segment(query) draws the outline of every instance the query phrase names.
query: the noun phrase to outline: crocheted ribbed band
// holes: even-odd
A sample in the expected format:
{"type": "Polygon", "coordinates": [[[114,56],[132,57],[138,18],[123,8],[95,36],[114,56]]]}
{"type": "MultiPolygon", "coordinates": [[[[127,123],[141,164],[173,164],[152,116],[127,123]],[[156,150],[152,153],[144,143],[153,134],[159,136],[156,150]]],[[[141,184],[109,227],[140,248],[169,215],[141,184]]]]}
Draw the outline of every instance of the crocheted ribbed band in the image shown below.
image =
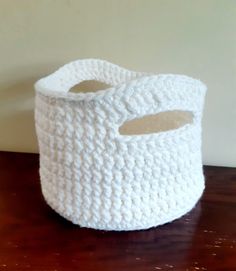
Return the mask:
{"type": "Polygon", "coordinates": [[[163,224],[180,217],[192,209],[202,194],[204,187],[204,178],[202,170],[201,143],[201,122],[206,86],[199,81],[183,75],[162,75],[134,72],[102,60],[88,59],[77,61],[67,64],[51,75],[40,80],[36,84],[36,98],[35,117],[40,153],[40,172],[42,192],[48,204],[57,212],[74,223],[84,227],[109,230],[127,230],[144,229],[163,224]],[[179,110],[190,111],[193,116],[193,121],[177,129],[163,132],[141,135],[121,135],[118,128],[126,121],[161,112],[179,110]],[[111,85],[108,89],[90,93],[69,93],[71,87],[85,80],[91,79],[101,81],[111,85]]]}

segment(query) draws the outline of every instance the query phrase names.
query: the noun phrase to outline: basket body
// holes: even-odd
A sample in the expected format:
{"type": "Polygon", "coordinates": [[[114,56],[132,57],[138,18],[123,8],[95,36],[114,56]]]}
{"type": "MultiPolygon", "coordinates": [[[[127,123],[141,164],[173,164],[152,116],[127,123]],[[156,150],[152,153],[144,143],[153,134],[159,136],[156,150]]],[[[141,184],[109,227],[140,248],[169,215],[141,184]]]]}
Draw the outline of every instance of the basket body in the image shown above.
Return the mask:
{"type": "Polygon", "coordinates": [[[35,120],[40,152],[40,173],[42,192],[47,203],[59,214],[76,224],[85,227],[108,230],[130,230],[145,229],[169,222],[183,215],[192,209],[202,194],[204,187],[204,178],[202,170],[201,143],[201,120],[206,88],[200,81],[181,75],[160,75],[132,72],[101,60],[90,60],[72,62],[63,67],[53,74],[40,80],[36,84],[35,120]],[[119,128],[125,121],[152,114],[176,109],[190,111],[193,116],[193,122],[171,131],[145,135],[124,136],[119,134],[119,128]],[[112,85],[109,89],[93,93],[72,93],[68,92],[72,86],[84,80],[91,79],[99,80],[112,85]]]}

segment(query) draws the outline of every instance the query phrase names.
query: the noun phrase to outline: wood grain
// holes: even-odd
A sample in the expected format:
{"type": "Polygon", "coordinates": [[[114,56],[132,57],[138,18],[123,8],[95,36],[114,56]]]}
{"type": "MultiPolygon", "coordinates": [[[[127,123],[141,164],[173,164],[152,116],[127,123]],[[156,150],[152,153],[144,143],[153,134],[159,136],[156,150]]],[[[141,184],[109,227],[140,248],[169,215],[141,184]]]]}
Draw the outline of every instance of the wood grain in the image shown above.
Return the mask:
{"type": "Polygon", "coordinates": [[[190,213],[172,223],[145,231],[127,232],[108,232],[79,228],[59,216],[47,206],[41,194],[38,170],[38,155],[1,152],[0,157],[0,270],[72,271],[76,270],[101,271],[124,271],[173,270],[178,271],[217,270],[236,271],[236,168],[205,167],[206,183],[206,190],[201,200],[190,213]]]}

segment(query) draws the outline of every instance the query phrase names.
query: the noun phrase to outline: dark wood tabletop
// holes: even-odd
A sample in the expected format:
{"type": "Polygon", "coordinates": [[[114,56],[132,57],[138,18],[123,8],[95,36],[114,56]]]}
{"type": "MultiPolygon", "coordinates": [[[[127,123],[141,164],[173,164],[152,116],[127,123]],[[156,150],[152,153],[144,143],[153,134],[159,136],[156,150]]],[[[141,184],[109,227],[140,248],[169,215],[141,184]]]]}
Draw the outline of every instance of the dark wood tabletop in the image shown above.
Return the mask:
{"type": "Polygon", "coordinates": [[[76,270],[89,271],[142,271],[157,270],[192,271],[215,270],[236,271],[236,168],[212,167],[208,166],[204,168],[206,179],[206,190],[201,200],[193,210],[183,217],[171,223],[144,231],[124,232],[108,232],[82,228],[74,225],[58,215],[46,204],[41,194],[38,170],[39,164],[37,154],[27,154],[0,152],[0,270],[72,271],[76,270]]]}

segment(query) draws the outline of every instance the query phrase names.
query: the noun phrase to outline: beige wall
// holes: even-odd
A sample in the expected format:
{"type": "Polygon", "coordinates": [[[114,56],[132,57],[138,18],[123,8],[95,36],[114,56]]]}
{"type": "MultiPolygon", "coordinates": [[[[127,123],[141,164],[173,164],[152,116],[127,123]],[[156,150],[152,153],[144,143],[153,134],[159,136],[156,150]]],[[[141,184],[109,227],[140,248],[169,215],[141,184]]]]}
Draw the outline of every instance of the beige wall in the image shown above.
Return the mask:
{"type": "Polygon", "coordinates": [[[34,97],[33,84],[35,80],[49,73],[59,66],[69,61],[79,58],[93,57],[106,59],[135,70],[155,71],[161,73],[173,73],[186,74],[204,81],[209,87],[206,102],[205,112],[203,123],[204,132],[203,137],[203,156],[205,164],[236,166],[236,1],[230,0],[94,0],[0,0],[0,150],[37,152],[37,146],[34,128],[33,115],[33,101],[34,97]]]}

